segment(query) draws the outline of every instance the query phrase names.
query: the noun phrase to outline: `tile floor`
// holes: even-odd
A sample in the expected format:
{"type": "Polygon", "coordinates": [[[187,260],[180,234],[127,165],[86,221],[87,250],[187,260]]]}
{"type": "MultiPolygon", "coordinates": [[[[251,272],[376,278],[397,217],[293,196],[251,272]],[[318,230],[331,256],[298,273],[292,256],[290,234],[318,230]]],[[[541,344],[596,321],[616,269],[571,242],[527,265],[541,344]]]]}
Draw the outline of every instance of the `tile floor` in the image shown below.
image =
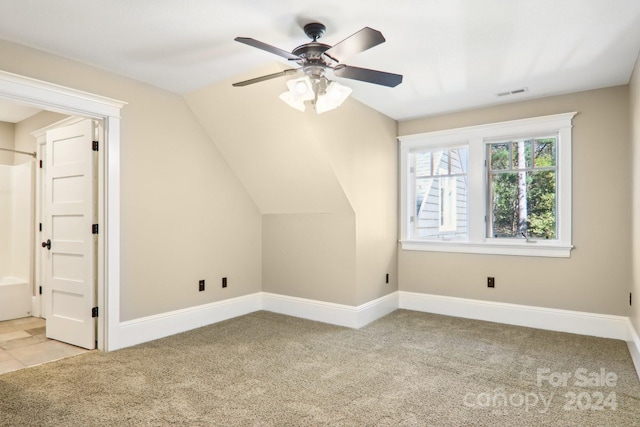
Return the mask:
{"type": "Polygon", "coordinates": [[[0,374],[56,360],[87,352],[88,350],[46,338],[45,333],[45,320],[33,317],[4,321],[0,322],[0,374]]]}

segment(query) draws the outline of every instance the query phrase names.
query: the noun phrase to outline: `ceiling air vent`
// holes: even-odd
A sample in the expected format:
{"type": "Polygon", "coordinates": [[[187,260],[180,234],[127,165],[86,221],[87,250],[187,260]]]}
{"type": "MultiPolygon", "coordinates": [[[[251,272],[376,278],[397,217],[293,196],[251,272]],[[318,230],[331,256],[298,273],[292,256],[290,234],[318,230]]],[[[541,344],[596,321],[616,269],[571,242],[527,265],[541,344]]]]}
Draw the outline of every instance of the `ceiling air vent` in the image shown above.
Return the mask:
{"type": "Polygon", "coordinates": [[[526,88],[522,88],[509,91],[500,93],[497,94],[498,97],[500,97],[512,95],[519,94],[523,93],[528,92],[528,88],[524,87],[526,88]]]}

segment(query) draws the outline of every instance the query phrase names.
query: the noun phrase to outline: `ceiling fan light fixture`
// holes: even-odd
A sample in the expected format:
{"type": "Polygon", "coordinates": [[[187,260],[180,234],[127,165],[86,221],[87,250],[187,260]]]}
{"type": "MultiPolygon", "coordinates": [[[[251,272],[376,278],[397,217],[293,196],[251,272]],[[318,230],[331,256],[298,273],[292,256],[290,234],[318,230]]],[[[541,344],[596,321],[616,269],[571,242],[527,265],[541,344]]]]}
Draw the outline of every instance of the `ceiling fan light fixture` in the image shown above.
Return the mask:
{"type": "Polygon", "coordinates": [[[305,111],[305,106],[304,102],[301,98],[293,96],[290,90],[282,93],[279,98],[291,107],[303,112],[305,111]]]}
{"type": "Polygon", "coordinates": [[[312,100],[316,97],[314,92],[313,85],[310,78],[305,75],[305,76],[287,81],[287,86],[292,97],[303,101],[312,100]]]}
{"type": "Polygon", "coordinates": [[[340,106],[349,96],[352,91],[351,88],[341,85],[334,81],[331,81],[324,94],[319,94],[315,105],[317,114],[320,114],[334,109],[340,106]]]}

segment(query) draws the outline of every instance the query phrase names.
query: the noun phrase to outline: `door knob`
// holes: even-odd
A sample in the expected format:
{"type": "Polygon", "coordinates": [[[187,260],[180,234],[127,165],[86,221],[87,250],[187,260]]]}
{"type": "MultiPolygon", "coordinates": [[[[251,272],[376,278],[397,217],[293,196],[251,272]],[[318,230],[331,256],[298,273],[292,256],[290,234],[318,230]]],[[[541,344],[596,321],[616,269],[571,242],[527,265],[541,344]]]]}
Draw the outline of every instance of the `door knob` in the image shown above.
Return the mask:
{"type": "Polygon", "coordinates": [[[47,248],[49,251],[51,248],[51,241],[49,238],[46,242],[42,242],[42,246],[43,248],[47,248]]]}

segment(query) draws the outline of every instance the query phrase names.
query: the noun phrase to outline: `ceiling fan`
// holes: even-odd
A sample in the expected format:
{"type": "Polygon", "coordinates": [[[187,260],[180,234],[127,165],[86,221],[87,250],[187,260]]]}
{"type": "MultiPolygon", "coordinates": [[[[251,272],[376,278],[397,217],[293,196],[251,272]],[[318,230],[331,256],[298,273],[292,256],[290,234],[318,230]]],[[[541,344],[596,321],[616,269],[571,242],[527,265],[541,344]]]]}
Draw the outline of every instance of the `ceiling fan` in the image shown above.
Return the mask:
{"type": "Polygon", "coordinates": [[[312,100],[318,113],[335,108],[348,96],[351,90],[327,79],[326,74],[327,70],[331,70],[335,76],[394,88],[402,82],[402,75],[351,66],[342,64],[341,60],[371,48],[386,41],[381,32],[368,27],[364,28],[333,46],[321,43],[317,41],[324,33],[326,29],[325,25],[315,22],[304,25],[304,32],[312,41],[297,47],[291,53],[257,40],[245,37],[235,37],[236,41],[255,47],[285,58],[297,64],[300,68],[291,68],[275,73],[239,82],[233,84],[234,87],[246,86],[271,79],[294,74],[301,70],[305,75],[300,79],[291,80],[287,83],[289,91],[282,94],[281,98],[290,105],[304,111],[304,101],[312,100]]]}

